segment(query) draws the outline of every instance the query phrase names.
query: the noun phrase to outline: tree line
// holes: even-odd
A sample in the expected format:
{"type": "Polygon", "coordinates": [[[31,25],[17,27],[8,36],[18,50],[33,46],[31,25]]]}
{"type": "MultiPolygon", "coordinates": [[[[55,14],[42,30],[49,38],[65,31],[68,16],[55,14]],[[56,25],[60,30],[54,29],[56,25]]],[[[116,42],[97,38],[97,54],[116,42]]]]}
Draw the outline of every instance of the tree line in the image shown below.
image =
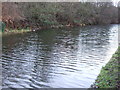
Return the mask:
{"type": "Polygon", "coordinates": [[[50,3],[46,2],[25,2],[5,2],[7,3],[2,3],[3,18],[3,22],[5,22],[7,26],[7,28],[25,28],[29,27],[32,28],[51,27],[55,27],[60,26],[58,27],[67,26],[82,26],[89,25],[108,24],[112,24],[119,23],[118,14],[118,7],[114,6],[112,2],[48,2],[50,3]]]}

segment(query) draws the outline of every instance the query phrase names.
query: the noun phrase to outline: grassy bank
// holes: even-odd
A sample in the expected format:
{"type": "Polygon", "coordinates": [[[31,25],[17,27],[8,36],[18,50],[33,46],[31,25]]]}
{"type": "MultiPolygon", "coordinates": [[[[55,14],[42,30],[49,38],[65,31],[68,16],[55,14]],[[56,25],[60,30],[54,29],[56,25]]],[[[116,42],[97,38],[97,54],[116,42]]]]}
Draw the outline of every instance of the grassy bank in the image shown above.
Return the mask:
{"type": "MultiPolygon", "coordinates": [[[[3,35],[1,34],[5,35],[12,34],[23,33],[33,31],[41,30],[50,29],[54,29],[67,28],[80,27],[81,26],[82,27],[86,25],[81,25],[77,26],[73,25],[75,26],[71,25],[66,26],[68,25],[50,25],[52,26],[42,27],[36,28],[36,27],[31,29],[27,28],[29,29],[19,29],[21,30],[16,29],[12,29],[8,30],[9,29],[4,30],[4,32],[0,32],[0,35],[3,35]]],[[[1,29],[1,31],[2,31],[2,30],[1,29]]]]}
{"type": "Polygon", "coordinates": [[[92,86],[95,88],[120,88],[120,77],[119,79],[120,71],[119,73],[120,68],[119,63],[120,65],[120,45],[118,49],[116,52],[112,57],[110,61],[107,63],[105,67],[103,67],[98,77],[97,78],[97,79],[94,85],[92,86]]]}
{"type": "Polygon", "coordinates": [[[0,32],[0,35],[4,35],[13,34],[21,33],[30,32],[32,30],[28,29],[22,29],[20,30],[11,30],[3,32],[0,32]]]}

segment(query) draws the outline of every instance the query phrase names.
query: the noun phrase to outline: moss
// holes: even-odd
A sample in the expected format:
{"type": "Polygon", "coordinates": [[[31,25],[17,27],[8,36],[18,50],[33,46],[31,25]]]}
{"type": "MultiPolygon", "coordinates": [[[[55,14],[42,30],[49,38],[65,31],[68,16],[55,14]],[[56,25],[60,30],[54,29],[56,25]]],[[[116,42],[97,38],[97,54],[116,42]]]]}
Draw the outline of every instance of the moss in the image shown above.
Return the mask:
{"type": "Polygon", "coordinates": [[[118,77],[120,74],[119,70],[120,68],[119,63],[120,65],[120,47],[119,47],[115,54],[112,56],[111,60],[107,63],[105,67],[103,67],[98,77],[97,78],[93,87],[96,88],[120,88],[120,78],[118,77]]]}
{"type": "Polygon", "coordinates": [[[11,30],[3,32],[4,33],[1,32],[2,35],[15,34],[19,33],[30,32],[32,30],[28,29],[22,29],[20,30],[11,30]]]}

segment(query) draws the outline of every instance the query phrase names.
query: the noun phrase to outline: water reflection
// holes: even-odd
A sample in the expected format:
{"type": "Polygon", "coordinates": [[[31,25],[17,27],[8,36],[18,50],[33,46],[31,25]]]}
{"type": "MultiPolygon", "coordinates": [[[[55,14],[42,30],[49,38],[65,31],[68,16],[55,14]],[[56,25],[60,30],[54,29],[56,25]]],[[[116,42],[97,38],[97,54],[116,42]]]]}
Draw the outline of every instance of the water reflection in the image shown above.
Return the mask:
{"type": "Polygon", "coordinates": [[[111,56],[115,51],[117,47],[117,40],[118,26],[116,25],[109,25],[107,26],[90,26],[78,28],[71,28],[73,29],[68,28],[55,30],[50,30],[40,31],[22,34],[13,35],[9,36],[3,36],[3,55],[2,60],[3,66],[2,64],[3,70],[3,86],[6,87],[16,87],[21,88],[23,87],[28,88],[32,87],[37,88],[43,87],[66,88],[74,88],[87,88],[93,83],[100,71],[101,67],[107,63],[111,56]]]}

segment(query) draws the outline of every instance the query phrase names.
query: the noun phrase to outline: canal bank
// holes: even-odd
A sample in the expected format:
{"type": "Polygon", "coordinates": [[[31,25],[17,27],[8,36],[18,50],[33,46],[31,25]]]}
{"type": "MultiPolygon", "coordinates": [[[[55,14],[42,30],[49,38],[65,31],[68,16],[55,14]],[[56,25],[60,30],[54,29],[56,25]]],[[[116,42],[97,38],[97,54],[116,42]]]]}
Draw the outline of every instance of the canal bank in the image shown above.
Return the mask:
{"type": "MultiPolygon", "coordinates": [[[[27,27],[31,28],[31,30],[38,28],[48,27],[57,28],[65,26],[69,27],[78,26],[95,25],[101,25],[112,24],[116,24],[120,22],[118,22],[117,13],[117,7],[113,6],[114,5],[109,4],[105,4],[101,3],[101,6],[103,5],[103,7],[97,7],[97,2],[96,4],[88,3],[81,3],[83,2],[77,3],[39,3],[18,3],[12,2],[14,3],[2,3],[2,16],[1,21],[4,22],[3,27],[3,28],[8,29],[8,32],[11,29],[26,29],[27,27]],[[109,6],[109,5],[113,9],[108,8],[109,6]],[[112,16],[113,17],[108,16],[108,14],[112,16]],[[106,8],[106,10],[102,9],[104,8],[106,8]],[[101,10],[101,12],[98,11],[101,10]],[[113,13],[110,13],[111,11],[113,13]],[[104,14],[104,15],[101,14],[105,13],[104,14]],[[108,11],[109,13],[107,13],[108,11]]],[[[1,30],[4,31],[4,29],[1,30]]]]}
{"type": "Polygon", "coordinates": [[[114,53],[111,59],[106,65],[107,66],[103,67],[101,71],[96,80],[94,85],[91,86],[94,88],[120,88],[120,77],[119,79],[120,71],[119,73],[120,65],[119,67],[120,61],[119,62],[120,56],[120,47],[119,45],[117,52],[116,50],[115,55],[114,53]]]}
{"type": "Polygon", "coordinates": [[[28,32],[31,32],[31,30],[27,29],[23,29],[21,30],[13,30],[6,32],[0,32],[0,35],[4,35],[15,34],[28,32]]]}

